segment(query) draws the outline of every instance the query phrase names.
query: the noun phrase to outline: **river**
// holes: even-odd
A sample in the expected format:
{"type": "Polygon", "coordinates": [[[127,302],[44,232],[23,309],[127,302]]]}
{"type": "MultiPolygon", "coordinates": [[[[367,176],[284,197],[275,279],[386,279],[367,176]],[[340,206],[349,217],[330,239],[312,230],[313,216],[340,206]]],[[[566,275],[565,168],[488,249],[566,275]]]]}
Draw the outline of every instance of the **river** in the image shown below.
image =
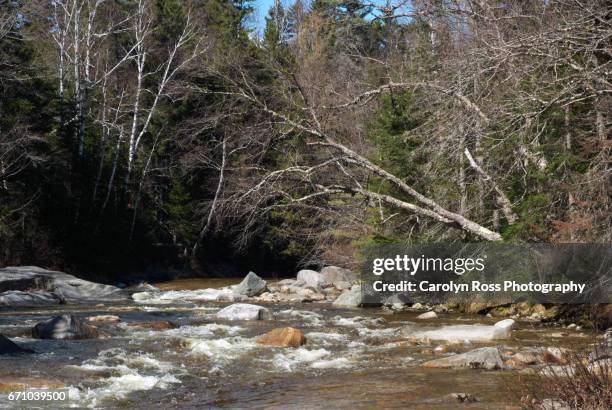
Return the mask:
{"type": "MultiPolygon", "coordinates": [[[[420,363],[453,352],[461,352],[488,345],[514,349],[530,346],[586,347],[593,339],[581,331],[563,329],[567,336],[557,337],[560,329],[521,321],[511,340],[485,344],[463,343],[445,347],[446,353],[438,353],[435,342],[409,342],[406,337],[415,331],[455,324],[491,324],[500,319],[472,315],[445,314],[431,321],[416,320],[417,312],[390,313],[381,309],[340,309],[324,303],[276,304],[266,306],[274,313],[274,320],[229,322],[216,319],[211,315],[227,304],[187,302],[179,298],[161,297],[147,302],[118,305],[62,305],[58,307],[9,309],[0,310],[0,332],[39,354],[0,358],[0,376],[5,379],[12,377],[32,377],[58,380],[70,388],[72,407],[152,409],[251,408],[271,409],[290,408],[326,409],[333,408],[392,408],[445,409],[458,408],[457,400],[449,396],[453,393],[467,393],[479,401],[460,405],[470,409],[502,409],[519,404],[523,385],[529,382],[529,375],[517,370],[488,371],[472,369],[452,370],[422,368],[420,363]],[[28,334],[33,325],[54,315],[67,312],[80,316],[111,314],[121,317],[121,322],[99,326],[109,334],[103,339],[64,341],[31,339],[28,334]],[[276,327],[292,326],[302,330],[308,342],[298,349],[265,346],[255,343],[255,337],[276,327]],[[166,320],[179,326],[173,329],[153,330],[129,326],[130,322],[166,320]]],[[[176,289],[190,290],[226,286],[235,280],[177,280],[157,285],[167,297],[176,289]]],[[[0,400],[2,409],[15,404],[0,400]]]]}

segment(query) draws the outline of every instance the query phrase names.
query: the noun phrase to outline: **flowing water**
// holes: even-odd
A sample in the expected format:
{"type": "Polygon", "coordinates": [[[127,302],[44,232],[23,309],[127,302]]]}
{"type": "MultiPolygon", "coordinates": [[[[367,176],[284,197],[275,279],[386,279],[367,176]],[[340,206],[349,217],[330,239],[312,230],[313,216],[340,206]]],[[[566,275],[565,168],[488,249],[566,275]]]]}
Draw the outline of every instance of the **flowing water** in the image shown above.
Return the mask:
{"type": "MultiPolygon", "coordinates": [[[[478,398],[479,402],[459,404],[468,409],[502,409],[519,403],[521,386],[529,377],[519,371],[504,371],[427,369],[419,366],[422,362],[449,354],[433,352],[436,343],[419,345],[405,340],[413,332],[451,324],[494,323],[495,319],[478,316],[443,315],[434,321],[423,322],[415,319],[417,313],[388,314],[381,309],[337,309],[328,304],[267,305],[275,317],[269,321],[220,321],[212,315],[227,304],[185,301],[185,295],[198,289],[224,286],[230,283],[226,280],[181,280],[159,285],[163,291],[158,297],[122,306],[63,306],[46,308],[0,310],[0,333],[37,352],[35,356],[0,357],[0,378],[31,377],[61,380],[70,390],[72,407],[149,409],[252,408],[351,408],[397,408],[438,409],[457,408],[457,401],[448,397],[452,393],[467,393],[478,398]],[[31,326],[62,312],[83,316],[111,314],[120,316],[123,322],[99,326],[109,335],[103,339],[70,341],[36,340],[29,337],[31,326]],[[274,328],[291,326],[301,329],[307,338],[307,344],[297,349],[265,346],[256,343],[255,337],[274,328]],[[137,322],[165,319],[179,325],[175,329],[151,330],[128,326],[129,322],[137,322]]],[[[593,341],[580,332],[570,331],[569,337],[553,338],[554,329],[521,322],[513,338],[500,344],[508,347],[556,345],[576,348],[593,341]]],[[[451,351],[461,352],[488,344],[460,344],[451,346],[451,351]]],[[[0,401],[0,408],[11,407],[9,401],[0,401]]]]}

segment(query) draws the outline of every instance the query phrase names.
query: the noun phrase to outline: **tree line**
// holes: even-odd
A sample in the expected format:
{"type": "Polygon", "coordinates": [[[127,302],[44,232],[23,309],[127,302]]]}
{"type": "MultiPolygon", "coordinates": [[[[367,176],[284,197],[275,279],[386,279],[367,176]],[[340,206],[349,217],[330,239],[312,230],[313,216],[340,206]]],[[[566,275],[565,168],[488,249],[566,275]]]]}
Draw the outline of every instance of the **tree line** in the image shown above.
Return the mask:
{"type": "Polygon", "coordinates": [[[274,1],[260,35],[252,26],[253,5],[245,0],[36,0],[0,2],[0,261],[4,264],[35,263],[48,266],[107,271],[141,268],[150,260],[168,261],[197,271],[228,248],[259,259],[274,258],[289,264],[331,262],[352,266],[359,249],[371,243],[470,241],[610,242],[610,140],[612,7],[604,0],[394,0],[386,2],[355,0],[274,1]]]}

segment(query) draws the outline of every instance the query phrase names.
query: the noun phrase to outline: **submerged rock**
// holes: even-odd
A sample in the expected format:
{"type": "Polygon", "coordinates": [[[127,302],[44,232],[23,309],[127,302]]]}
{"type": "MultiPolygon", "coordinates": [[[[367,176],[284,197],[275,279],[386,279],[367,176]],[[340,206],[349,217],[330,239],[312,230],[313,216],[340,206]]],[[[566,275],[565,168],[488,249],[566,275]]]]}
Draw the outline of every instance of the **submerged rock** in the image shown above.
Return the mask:
{"type": "Polygon", "coordinates": [[[99,315],[95,316],[87,317],[87,321],[92,322],[120,322],[121,320],[122,319],[118,316],[114,315],[99,315]]]}
{"type": "Polygon", "coordinates": [[[63,315],[54,317],[48,321],[37,323],[32,330],[32,337],[42,339],[80,339],[97,338],[100,334],[96,328],[85,323],[76,317],[71,315],[63,315]]]}
{"type": "Polygon", "coordinates": [[[261,306],[241,303],[238,303],[225,307],[215,314],[217,318],[229,320],[266,320],[271,319],[271,314],[269,310],[261,306]]]}
{"type": "Polygon", "coordinates": [[[261,278],[253,272],[249,272],[242,282],[234,287],[233,290],[234,295],[240,295],[250,297],[258,296],[267,291],[267,282],[261,278]]]}
{"type": "Polygon", "coordinates": [[[0,335],[0,355],[11,355],[16,354],[35,353],[32,350],[25,348],[20,347],[20,346],[13,342],[9,339],[2,335],[0,335]]]}
{"type": "Polygon", "coordinates": [[[136,327],[149,329],[154,330],[162,330],[173,329],[177,327],[175,324],[168,321],[160,320],[154,320],[152,321],[134,322],[127,324],[131,327],[136,327]]]}
{"type": "Polygon", "coordinates": [[[424,313],[417,316],[417,319],[425,320],[430,319],[434,319],[438,317],[438,316],[435,311],[431,311],[424,313]]]}
{"type": "Polygon", "coordinates": [[[432,368],[460,368],[465,367],[479,369],[485,369],[490,370],[502,368],[503,364],[502,358],[497,348],[493,347],[484,347],[460,354],[455,355],[426,362],[422,364],[423,367],[432,368]]]}
{"type": "Polygon", "coordinates": [[[363,302],[361,290],[361,286],[354,286],[349,290],[344,291],[333,303],[333,305],[341,307],[357,307],[361,306],[363,302]]]}
{"type": "Polygon", "coordinates": [[[296,348],[306,344],[306,338],[300,330],[292,327],[286,327],[284,328],[276,328],[258,338],[257,343],[261,344],[280,347],[292,347],[296,348]]]}
{"type": "Polygon", "coordinates": [[[330,283],[326,281],[325,277],[318,272],[311,270],[300,270],[297,275],[297,284],[299,285],[310,286],[314,288],[322,288],[330,283]]]}

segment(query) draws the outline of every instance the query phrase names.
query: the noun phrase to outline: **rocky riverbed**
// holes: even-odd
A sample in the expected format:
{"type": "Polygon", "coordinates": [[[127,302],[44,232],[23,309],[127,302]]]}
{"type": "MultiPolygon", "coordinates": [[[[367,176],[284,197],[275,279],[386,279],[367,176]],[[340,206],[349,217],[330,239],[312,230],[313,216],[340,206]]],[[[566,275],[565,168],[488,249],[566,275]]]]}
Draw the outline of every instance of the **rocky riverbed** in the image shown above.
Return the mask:
{"type": "MultiPolygon", "coordinates": [[[[506,408],[520,405],[523,385],[535,374],[544,371],[572,371],[567,358],[572,351],[593,352],[591,366],[609,361],[611,340],[604,341],[604,336],[575,326],[543,325],[537,317],[545,315],[523,307],[524,315],[513,313],[511,318],[469,314],[450,307],[410,305],[390,300],[387,306],[361,308],[356,278],[347,270],[332,268],[319,272],[302,270],[294,279],[266,282],[253,273],[241,280],[180,280],[155,286],[145,284],[126,290],[108,287],[100,300],[96,300],[94,286],[40,270],[31,271],[28,285],[17,275],[10,276],[13,285],[0,281],[0,301],[5,301],[0,313],[0,379],[0,393],[27,387],[63,387],[69,389],[72,407],[113,408],[414,408],[506,408]],[[14,306],[2,299],[4,292],[43,293],[59,302],[36,304],[36,299],[14,306]]],[[[0,408],[13,405],[0,396],[0,408]]]]}

